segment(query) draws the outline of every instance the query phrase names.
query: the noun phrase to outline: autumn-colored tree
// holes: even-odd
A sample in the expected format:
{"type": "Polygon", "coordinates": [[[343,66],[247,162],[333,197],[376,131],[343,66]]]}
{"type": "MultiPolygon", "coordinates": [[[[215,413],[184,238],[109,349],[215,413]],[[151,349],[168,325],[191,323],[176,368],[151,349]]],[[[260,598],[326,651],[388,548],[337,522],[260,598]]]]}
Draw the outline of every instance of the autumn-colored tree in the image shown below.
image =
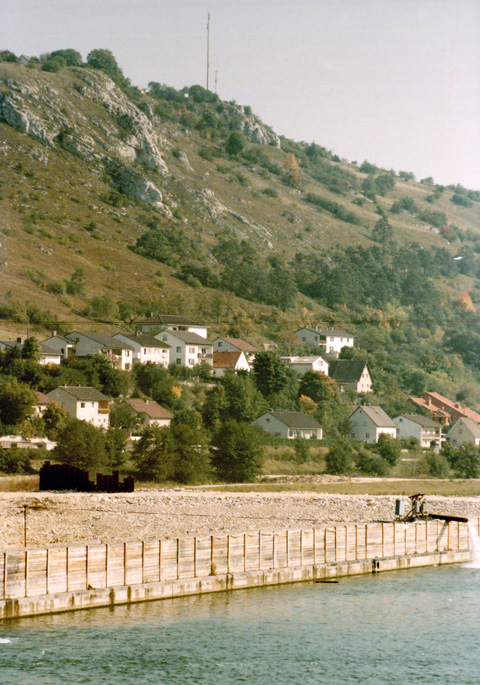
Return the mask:
{"type": "Polygon", "coordinates": [[[460,311],[470,312],[474,312],[475,310],[470,294],[466,291],[462,291],[456,301],[457,306],[460,311]]]}
{"type": "Polygon", "coordinates": [[[300,173],[300,167],[294,153],[290,152],[286,156],[284,163],[284,168],[285,172],[283,178],[284,182],[288,185],[295,188],[302,188],[303,182],[300,173]]]}

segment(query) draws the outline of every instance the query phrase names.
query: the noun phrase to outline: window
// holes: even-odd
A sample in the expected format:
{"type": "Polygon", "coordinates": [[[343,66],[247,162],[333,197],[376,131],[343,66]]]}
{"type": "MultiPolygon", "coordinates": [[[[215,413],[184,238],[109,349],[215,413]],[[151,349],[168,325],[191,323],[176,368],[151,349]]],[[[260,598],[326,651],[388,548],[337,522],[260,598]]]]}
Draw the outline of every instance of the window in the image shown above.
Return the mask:
{"type": "Polygon", "coordinates": [[[81,408],[85,408],[85,402],[81,402],[80,404],[81,408]]]}
{"type": "Polygon", "coordinates": [[[189,347],[188,350],[189,354],[195,354],[195,347],[189,347]]]}
{"type": "Polygon", "coordinates": [[[220,340],[218,343],[218,347],[222,347],[223,344],[220,340]]]}
{"type": "Polygon", "coordinates": [[[176,353],[181,353],[181,346],[177,346],[176,349],[176,353]]]}
{"type": "Polygon", "coordinates": [[[179,365],[181,364],[181,359],[177,358],[176,360],[176,364],[179,365]]]}
{"type": "Polygon", "coordinates": [[[147,352],[147,350],[148,349],[144,348],[143,352],[146,356],[147,352]]]}

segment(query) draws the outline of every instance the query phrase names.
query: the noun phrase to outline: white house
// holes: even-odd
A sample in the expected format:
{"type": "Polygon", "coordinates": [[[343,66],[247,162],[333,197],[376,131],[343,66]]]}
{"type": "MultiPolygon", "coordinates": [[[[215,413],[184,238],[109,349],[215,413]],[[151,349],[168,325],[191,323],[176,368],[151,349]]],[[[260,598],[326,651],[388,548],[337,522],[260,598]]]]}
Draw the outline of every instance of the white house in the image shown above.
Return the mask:
{"type": "Polygon", "coordinates": [[[299,375],[302,375],[309,371],[323,373],[324,375],[328,375],[329,369],[329,363],[320,356],[285,356],[280,358],[294,371],[299,375]]]}
{"type": "Polygon", "coordinates": [[[151,400],[130,399],[126,402],[133,410],[139,419],[143,426],[156,425],[160,427],[169,426],[173,416],[170,412],[155,401],[151,400]]]}
{"type": "Polygon", "coordinates": [[[348,360],[334,360],[330,362],[328,374],[336,383],[340,392],[348,389],[358,393],[367,393],[371,392],[373,383],[371,373],[368,364],[362,361],[348,360]]]}
{"type": "Polygon", "coordinates": [[[198,323],[189,318],[175,315],[155,315],[151,314],[150,317],[139,320],[135,323],[135,327],[142,332],[149,333],[154,335],[163,330],[178,331],[195,333],[201,337],[208,338],[208,330],[206,326],[198,323]]]}
{"type": "Polygon", "coordinates": [[[51,350],[53,350],[63,358],[68,358],[68,353],[74,350],[74,343],[66,338],[62,336],[57,336],[55,333],[54,335],[44,340],[43,340],[41,344],[47,346],[51,350]]]}
{"type": "Polygon", "coordinates": [[[385,434],[395,438],[397,437],[397,425],[384,411],[381,407],[364,405],[359,407],[351,414],[349,418],[352,428],[352,437],[357,440],[369,443],[377,443],[380,435],[385,434]]]}
{"type": "Polygon", "coordinates": [[[223,377],[228,370],[249,372],[251,367],[243,351],[213,351],[213,366],[212,375],[216,377],[223,377]]]}
{"type": "Polygon", "coordinates": [[[259,349],[249,343],[238,338],[228,337],[220,337],[213,341],[213,352],[222,351],[244,352],[247,361],[251,363],[259,349]]]}
{"type": "Polygon", "coordinates": [[[480,425],[472,419],[468,417],[461,417],[452,426],[446,436],[446,439],[454,445],[461,445],[467,443],[472,443],[477,446],[480,445],[480,425]]]}
{"type": "Polygon", "coordinates": [[[128,370],[132,368],[133,362],[133,350],[132,346],[119,340],[105,334],[96,332],[85,333],[76,331],[65,336],[69,341],[74,343],[74,350],[77,357],[88,357],[97,354],[104,355],[117,370],[128,370]]]}
{"type": "Polygon", "coordinates": [[[14,448],[25,449],[43,449],[50,451],[56,447],[57,443],[45,437],[24,438],[23,436],[0,436],[0,447],[6,449],[14,448]]]}
{"type": "Polygon", "coordinates": [[[326,354],[339,354],[343,347],[354,347],[354,336],[342,330],[316,327],[312,328],[304,327],[294,333],[303,345],[311,345],[321,347],[326,354]]]}
{"type": "Polygon", "coordinates": [[[34,407],[35,411],[33,416],[42,416],[49,404],[50,404],[54,401],[52,399],[43,393],[38,391],[34,391],[37,397],[37,401],[34,407]]]}
{"type": "Polygon", "coordinates": [[[57,365],[61,364],[62,354],[57,350],[51,347],[44,341],[40,343],[40,354],[39,363],[42,365],[54,364],[57,365]]]}
{"type": "Polygon", "coordinates": [[[211,366],[213,365],[213,344],[205,338],[193,332],[164,330],[158,333],[154,336],[159,340],[170,345],[170,363],[191,368],[200,363],[205,362],[211,366]]]}
{"type": "Polygon", "coordinates": [[[277,437],[290,439],[294,439],[297,437],[310,438],[322,440],[323,434],[322,429],[318,422],[310,416],[302,412],[286,411],[274,411],[270,410],[252,422],[252,426],[257,426],[269,433],[277,437]]]}
{"type": "Polygon", "coordinates": [[[428,417],[416,414],[403,414],[393,419],[398,428],[398,438],[408,438],[412,437],[417,439],[422,448],[441,447],[442,440],[441,425],[428,417]]]}
{"type": "Polygon", "coordinates": [[[133,348],[133,363],[139,363],[144,364],[148,362],[168,367],[170,363],[170,346],[166,343],[159,340],[151,335],[139,333],[120,333],[115,334],[113,338],[125,343],[133,348]]]}
{"type": "Polygon", "coordinates": [[[54,390],[50,391],[47,396],[62,406],[71,417],[88,422],[97,427],[108,428],[109,424],[109,407],[110,399],[99,391],[91,387],[71,386],[59,386],[54,390]]]}

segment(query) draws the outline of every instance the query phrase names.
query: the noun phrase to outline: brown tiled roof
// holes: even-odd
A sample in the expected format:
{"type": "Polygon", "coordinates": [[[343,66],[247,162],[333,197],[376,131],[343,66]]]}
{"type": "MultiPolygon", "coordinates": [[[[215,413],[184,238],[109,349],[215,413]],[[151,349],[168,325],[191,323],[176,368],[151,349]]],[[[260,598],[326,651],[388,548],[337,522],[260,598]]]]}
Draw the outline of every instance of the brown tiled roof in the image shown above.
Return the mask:
{"type": "Polygon", "coordinates": [[[242,339],[230,337],[223,337],[221,339],[226,341],[240,350],[246,352],[254,353],[260,351],[256,347],[247,342],[242,340],[242,339]]]}
{"type": "Polygon", "coordinates": [[[242,352],[230,351],[217,351],[213,353],[213,368],[235,368],[236,364],[237,364],[242,352]]]}
{"type": "Polygon", "coordinates": [[[468,408],[462,406],[458,403],[452,401],[436,392],[425,392],[423,397],[410,397],[409,399],[419,406],[424,408],[433,413],[439,414],[441,413],[446,416],[450,416],[449,410],[454,411],[465,417],[473,419],[476,423],[480,423],[480,414],[468,408]]]}
{"type": "Polygon", "coordinates": [[[55,401],[53,400],[44,393],[37,391],[36,390],[37,400],[37,405],[46,405],[51,403],[55,401]]]}
{"type": "Polygon", "coordinates": [[[395,418],[395,423],[398,419],[405,418],[425,428],[441,428],[440,424],[425,416],[417,414],[403,414],[395,418]]]}
{"type": "Polygon", "coordinates": [[[146,414],[149,418],[156,419],[172,419],[173,415],[166,409],[160,405],[156,401],[150,400],[131,399],[126,401],[134,411],[139,414],[146,414]]]}

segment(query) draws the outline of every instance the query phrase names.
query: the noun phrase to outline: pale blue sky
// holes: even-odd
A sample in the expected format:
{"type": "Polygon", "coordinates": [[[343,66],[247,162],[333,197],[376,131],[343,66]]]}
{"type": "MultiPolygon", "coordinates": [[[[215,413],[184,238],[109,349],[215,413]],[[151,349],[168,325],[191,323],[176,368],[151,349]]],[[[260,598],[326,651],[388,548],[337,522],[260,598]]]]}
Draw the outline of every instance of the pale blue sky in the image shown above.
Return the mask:
{"type": "Polygon", "coordinates": [[[297,140],[315,141],[349,160],[370,161],[384,167],[414,172],[419,179],[430,175],[440,184],[460,183],[472,189],[480,189],[480,0],[53,0],[1,0],[0,49],[9,49],[18,54],[37,55],[60,48],[75,48],[85,57],[94,47],[111,49],[123,71],[135,85],[144,87],[153,80],[179,88],[197,83],[206,85],[206,22],[210,11],[210,89],[214,89],[214,71],[218,71],[218,95],[251,106],[254,112],[277,132],[297,140]]]}

